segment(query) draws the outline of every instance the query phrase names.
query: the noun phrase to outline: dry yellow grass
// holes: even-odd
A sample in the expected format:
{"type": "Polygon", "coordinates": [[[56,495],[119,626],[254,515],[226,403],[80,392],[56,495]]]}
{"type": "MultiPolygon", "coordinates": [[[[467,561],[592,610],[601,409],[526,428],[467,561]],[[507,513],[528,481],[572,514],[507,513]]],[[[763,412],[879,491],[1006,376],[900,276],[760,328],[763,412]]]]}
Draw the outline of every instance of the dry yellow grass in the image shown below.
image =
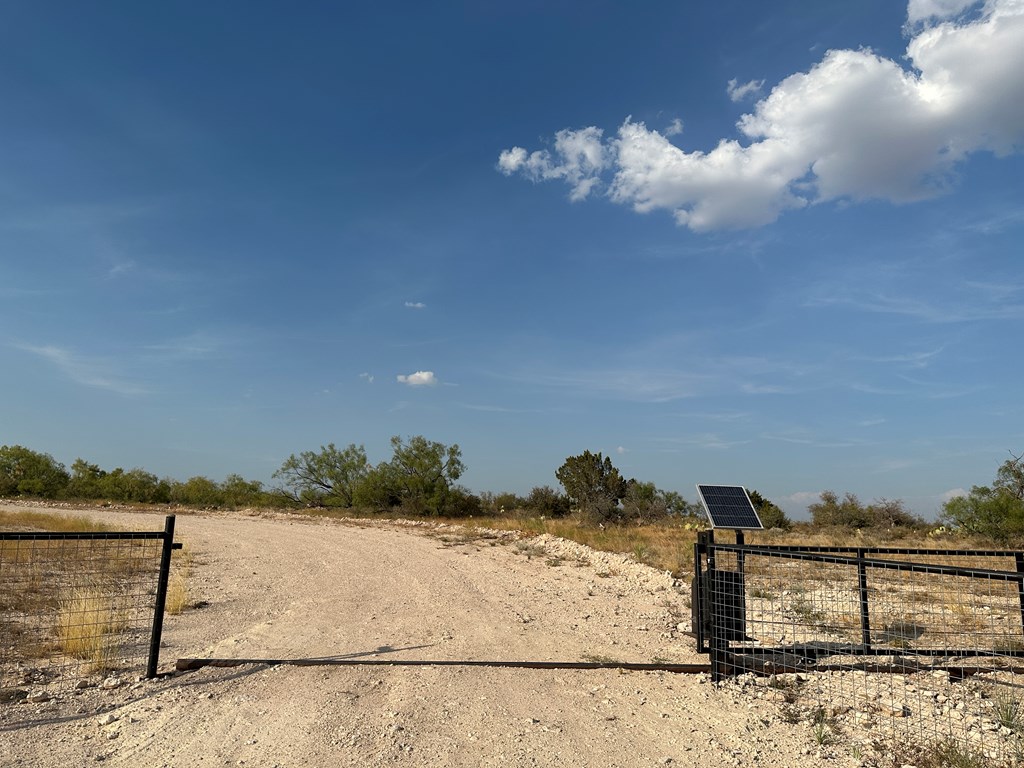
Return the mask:
{"type": "MultiPolygon", "coordinates": [[[[693,549],[697,536],[697,528],[692,520],[683,519],[642,526],[607,525],[602,527],[580,523],[572,518],[544,518],[522,514],[503,517],[484,517],[444,519],[443,522],[465,526],[519,531],[528,535],[548,534],[572,540],[598,550],[632,555],[648,565],[671,572],[679,578],[693,573],[693,549]]],[[[892,546],[923,548],[962,548],[991,547],[993,543],[970,538],[951,536],[937,539],[920,530],[896,529],[885,531],[851,531],[847,529],[816,529],[807,524],[797,524],[792,531],[772,530],[746,533],[747,544],[851,546],[877,547],[892,546]]],[[[831,568],[818,566],[818,578],[825,581],[836,578],[831,568]]],[[[727,542],[733,542],[732,533],[719,531],[718,539],[727,542]]],[[[756,566],[748,559],[748,566],[756,566]]]]}
{"type": "Polygon", "coordinates": [[[86,585],[73,588],[59,601],[57,617],[57,648],[64,654],[90,663],[91,671],[100,671],[110,668],[115,649],[115,635],[126,627],[126,617],[116,607],[113,600],[107,591],[93,585],[86,585]]]}
{"type": "Polygon", "coordinates": [[[571,518],[518,517],[477,517],[466,519],[451,519],[443,522],[462,525],[468,528],[487,528],[516,531],[529,535],[547,534],[574,541],[596,550],[632,555],[635,559],[646,564],[681,576],[691,572],[693,567],[693,548],[697,531],[678,522],[641,526],[607,525],[603,527],[581,523],[571,518]]]}
{"type": "Polygon", "coordinates": [[[195,561],[194,555],[186,544],[181,550],[174,553],[168,584],[165,606],[165,613],[172,615],[179,615],[192,606],[189,585],[195,561]]]}
{"type": "Polygon", "coordinates": [[[118,531],[118,527],[98,522],[86,516],[77,515],[69,516],[23,510],[19,511],[0,510],[0,531],[26,529],[62,532],[118,531]]]}
{"type": "Polygon", "coordinates": [[[176,572],[171,574],[168,584],[165,606],[166,613],[172,615],[178,615],[184,612],[190,606],[188,586],[185,575],[180,572],[176,572]]]}

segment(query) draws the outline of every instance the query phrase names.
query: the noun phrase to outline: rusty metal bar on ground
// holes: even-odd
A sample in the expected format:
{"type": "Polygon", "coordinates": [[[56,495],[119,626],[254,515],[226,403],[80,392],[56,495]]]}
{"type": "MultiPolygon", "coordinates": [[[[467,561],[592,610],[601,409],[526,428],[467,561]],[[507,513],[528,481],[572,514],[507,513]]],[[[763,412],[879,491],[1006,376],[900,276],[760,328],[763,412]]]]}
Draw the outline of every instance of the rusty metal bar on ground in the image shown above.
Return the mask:
{"type": "Polygon", "coordinates": [[[246,665],[333,666],[442,666],[532,669],[551,669],[584,670],[612,669],[635,671],[658,671],[691,674],[709,673],[711,668],[709,664],[640,663],[618,662],[513,661],[392,660],[378,659],[344,659],[322,658],[294,659],[240,659],[185,658],[177,660],[175,668],[178,672],[191,671],[207,667],[233,667],[246,665]]]}

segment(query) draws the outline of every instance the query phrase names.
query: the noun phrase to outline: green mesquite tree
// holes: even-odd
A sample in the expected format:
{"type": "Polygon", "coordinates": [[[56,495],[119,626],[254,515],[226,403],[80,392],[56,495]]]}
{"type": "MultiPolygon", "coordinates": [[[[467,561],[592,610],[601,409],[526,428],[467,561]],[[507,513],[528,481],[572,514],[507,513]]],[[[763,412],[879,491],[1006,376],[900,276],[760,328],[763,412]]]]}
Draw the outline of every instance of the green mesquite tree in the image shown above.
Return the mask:
{"type": "Polygon", "coordinates": [[[0,496],[13,496],[20,495],[56,498],[64,493],[70,477],[64,466],[48,454],[40,453],[19,445],[9,446],[0,446],[0,496]]]}
{"type": "Polygon", "coordinates": [[[340,450],[332,443],[325,447],[321,446],[320,452],[307,451],[289,457],[272,476],[282,481],[283,487],[279,490],[293,501],[310,507],[323,506],[352,507],[358,487],[366,477],[369,469],[364,447],[351,444],[346,448],[340,450]]]}

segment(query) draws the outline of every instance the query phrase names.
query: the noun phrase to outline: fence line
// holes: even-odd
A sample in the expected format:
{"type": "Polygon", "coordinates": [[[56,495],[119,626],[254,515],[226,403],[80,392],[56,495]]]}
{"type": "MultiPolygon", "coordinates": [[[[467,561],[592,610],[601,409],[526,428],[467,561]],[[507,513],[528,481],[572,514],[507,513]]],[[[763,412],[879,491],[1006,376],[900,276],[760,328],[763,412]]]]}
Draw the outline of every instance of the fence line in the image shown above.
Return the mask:
{"type": "Polygon", "coordinates": [[[0,690],[10,702],[29,694],[25,689],[62,690],[98,675],[137,670],[152,678],[157,674],[171,553],[182,545],[173,543],[175,516],[166,517],[163,531],[133,532],[0,532],[0,690]]]}
{"type": "Polygon", "coordinates": [[[694,625],[700,649],[711,656],[713,679],[738,682],[760,697],[779,702],[787,716],[808,721],[821,739],[847,739],[858,753],[887,744],[888,748],[951,749],[1009,765],[1024,754],[1024,573],[1024,555],[1017,551],[846,547],[787,547],[715,543],[713,536],[703,533],[695,548],[694,625]]]}

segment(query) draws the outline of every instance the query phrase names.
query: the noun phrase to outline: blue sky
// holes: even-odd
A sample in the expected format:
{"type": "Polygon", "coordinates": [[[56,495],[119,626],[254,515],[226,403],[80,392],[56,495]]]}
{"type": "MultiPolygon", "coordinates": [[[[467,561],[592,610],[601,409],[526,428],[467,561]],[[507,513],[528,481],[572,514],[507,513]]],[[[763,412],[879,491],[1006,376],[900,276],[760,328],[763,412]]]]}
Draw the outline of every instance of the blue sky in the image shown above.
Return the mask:
{"type": "Polygon", "coordinates": [[[1024,318],[1024,4],[1020,0],[891,2],[545,3],[55,3],[7,2],[0,31],[0,442],[44,450],[69,465],[79,455],[108,469],[139,466],[164,477],[241,475],[266,481],[288,455],[332,442],[364,444],[372,461],[388,459],[390,435],[417,435],[462,446],[469,489],[522,492],[547,483],[566,456],[588,450],[610,454],[623,473],[694,498],[696,482],[739,483],[758,490],[798,517],[822,489],[903,500],[918,513],[934,516],[947,496],[990,480],[1010,450],[1024,451],[1021,322],[1024,318]]]}

